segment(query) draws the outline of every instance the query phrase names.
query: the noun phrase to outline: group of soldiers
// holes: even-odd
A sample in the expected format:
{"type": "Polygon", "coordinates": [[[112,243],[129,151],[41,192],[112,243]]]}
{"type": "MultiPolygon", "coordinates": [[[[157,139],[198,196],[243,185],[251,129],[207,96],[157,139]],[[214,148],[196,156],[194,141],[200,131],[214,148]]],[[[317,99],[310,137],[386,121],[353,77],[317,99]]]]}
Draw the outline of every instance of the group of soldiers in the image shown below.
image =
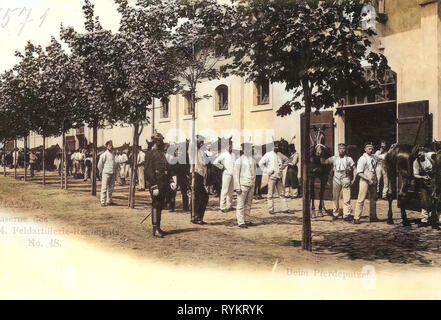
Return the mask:
{"type": "MultiPolygon", "coordinates": [[[[364,146],[365,152],[358,160],[356,165],[351,157],[346,155],[346,145],[342,143],[338,147],[338,154],[326,160],[325,163],[333,165],[333,202],[334,206],[333,213],[333,221],[338,219],[340,212],[340,199],[343,198],[343,219],[349,222],[353,221],[354,224],[360,224],[360,218],[362,214],[365,200],[369,198],[369,216],[370,222],[377,222],[376,203],[378,198],[384,199],[388,197],[388,192],[390,187],[385,162],[387,152],[386,143],[383,141],[379,150],[374,153],[374,144],[368,141],[364,146]],[[355,178],[359,178],[359,191],[354,213],[352,213],[351,202],[351,186],[354,182],[355,178]],[[383,179],[383,192],[380,192],[380,183],[383,179]]],[[[413,173],[420,196],[421,206],[421,222],[417,225],[420,227],[425,227],[429,226],[430,214],[438,214],[433,212],[432,195],[434,188],[433,183],[435,152],[427,152],[425,148],[419,148],[417,157],[413,162],[413,173]]],[[[438,228],[438,224],[439,217],[433,217],[436,223],[432,223],[432,228],[438,228]]],[[[397,145],[392,145],[389,151],[392,151],[397,145]]]]}

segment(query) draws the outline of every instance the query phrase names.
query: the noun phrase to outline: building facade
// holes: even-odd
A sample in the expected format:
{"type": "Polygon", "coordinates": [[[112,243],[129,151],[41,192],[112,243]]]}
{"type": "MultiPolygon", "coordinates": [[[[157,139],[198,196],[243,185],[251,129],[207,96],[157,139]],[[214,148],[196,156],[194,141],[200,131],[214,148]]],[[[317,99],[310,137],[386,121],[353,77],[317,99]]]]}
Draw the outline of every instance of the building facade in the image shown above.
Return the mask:
{"type": "MultiPolygon", "coordinates": [[[[437,0],[376,0],[373,4],[378,36],[373,41],[373,49],[382,52],[387,58],[392,71],[384,81],[385,87],[385,94],[379,97],[348,97],[344,107],[325,111],[313,116],[309,134],[313,137],[313,130],[321,127],[325,129],[327,145],[334,150],[338,143],[345,142],[352,147],[352,154],[356,159],[362,151],[361,147],[365,140],[371,140],[379,144],[381,140],[385,140],[390,144],[396,141],[411,143],[416,142],[421,143],[433,139],[441,140],[441,113],[440,109],[441,93],[440,65],[441,57],[441,3],[437,0]]],[[[282,118],[276,115],[277,109],[292,96],[291,92],[286,92],[282,83],[250,83],[239,77],[232,77],[201,83],[197,89],[198,96],[210,96],[196,103],[197,133],[207,136],[212,141],[218,137],[234,137],[236,145],[242,141],[252,141],[256,144],[261,144],[282,138],[295,143],[300,152],[301,131],[302,122],[301,111],[294,112],[289,116],[282,118]]],[[[192,121],[189,99],[184,95],[176,95],[162,101],[155,101],[153,110],[150,114],[151,124],[145,126],[140,140],[144,148],[154,129],[160,131],[168,141],[181,141],[191,137],[192,121]]],[[[132,128],[128,126],[114,126],[98,130],[98,145],[102,145],[108,140],[113,140],[115,147],[132,141],[132,128]]],[[[87,127],[69,132],[68,137],[70,148],[77,148],[92,141],[92,131],[87,127]]],[[[29,138],[29,147],[42,146],[42,138],[32,134],[29,138]]],[[[47,145],[62,144],[60,138],[47,138],[47,145]]]]}

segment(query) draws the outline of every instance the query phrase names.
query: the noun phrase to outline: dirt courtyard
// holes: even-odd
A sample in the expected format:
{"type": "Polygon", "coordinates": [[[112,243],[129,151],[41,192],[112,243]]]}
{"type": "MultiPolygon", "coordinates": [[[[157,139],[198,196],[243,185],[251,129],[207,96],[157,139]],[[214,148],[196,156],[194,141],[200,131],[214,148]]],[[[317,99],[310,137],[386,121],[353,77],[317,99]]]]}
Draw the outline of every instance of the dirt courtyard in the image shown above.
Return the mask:
{"type": "MultiPolygon", "coordinates": [[[[407,275],[437,274],[436,283],[432,277],[419,278],[419,285],[433,286],[438,283],[441,267],[440,232],[429,228],[401,227],[399,211],[394,203],[394,216],[396,224],[392,226],[386,224],[387,202],[378,201],[378,215],[381,222],[369,224],[366,211],[360,226],[341,221],[333,222],[330,216],[312,219],[313,238],[313,253],[302,251],[300,245],[302,227],[301,210],[301,199],[288,200],[293,214],[267,214],[266,199],[253,201],[251,217],[254,226],[244,230],[237,227],[235,212],[221,213],[218,209],[218,198],[211,197],[204,220],[208,223],[202,226],[191,224],[189,214],[181,211],[181,195],[177,195],[177,212],[163,211],[162,228],[168,235],[163,239],[156,239],[151,236],[151,218],[141,225],[141,221],[149,212],[150,198],[146,192],[137,192],[137,209],[127,209],[127,186],[117,186],[114,199],[117,206],[101,208],[98,198],[89,195],[90,186],[88,181],[69,179],[69,191],[60,190],[58,176],[48,172],[48,186],[41,186],[41,172],[31,181],[24,182],[13,178],[13,172],[8,172],[8,177],[0,176],[0,235],[4,239],[13,237],[19,245],[28,248],[40,245],[51,250],[63,250],[66,237],[137,261],[146,260],[173,268],[185,268],[194,272],[198,270],[219,270],[232,273],[239,272],[276,274],[284,279],[303,276],[314,271],[316,281],[321,274],[340,277],[339,272],[365,272],[373,269],[377,276],[381,274],[397,278],[397,284],[412,278],[407,275]]],[[[418,218],[418,212],[409,212],[410,218],[418,218]]],[[[326,203],[328,210],[332,207],[331,203],[326,203]]]]}

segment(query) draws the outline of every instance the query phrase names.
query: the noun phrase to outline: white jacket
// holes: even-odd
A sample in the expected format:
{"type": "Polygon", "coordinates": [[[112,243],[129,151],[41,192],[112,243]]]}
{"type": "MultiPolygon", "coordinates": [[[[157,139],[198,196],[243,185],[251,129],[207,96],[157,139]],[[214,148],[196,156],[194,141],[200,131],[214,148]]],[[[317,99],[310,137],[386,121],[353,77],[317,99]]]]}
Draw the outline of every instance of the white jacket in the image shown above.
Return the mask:
{"type": "Polygon", "coordinates": [[[251,187],[255,185],[256,175],[256,162],[253,157],[248,157],[244,155],[238,158],[235,162],[234,167],[234,190],[241,190],[241,186],[251,187]]]}
{"type": "Polygon", "coordinates": [[[222,169],[224,169],[223,174],[231,175],[231,177],[234,173],[234,164],[236,160],[234,154],[227,151],[224,151],[214,160],[213,165],[214,165],[222,169]]]}
{"type": "Polygon", "coordinates": [[[115,155],[107,150],[100,156],[98,163],[98,169],[101,175],[102,174],[114,174],[116,171],[117,162],[115,160],[115,155]]]}
{"type": "MultiPolygon", "coordinates": [[[[265,154],[259,162],[259,167],[262,169],[263,173],[274,179],[281,179],[282,177],[283,163],[283,159],[278,154],[273,151],[270,151],[265,154]]],[[[282,157],[286,158],[288,157],[284,156],[282,157]]]]}

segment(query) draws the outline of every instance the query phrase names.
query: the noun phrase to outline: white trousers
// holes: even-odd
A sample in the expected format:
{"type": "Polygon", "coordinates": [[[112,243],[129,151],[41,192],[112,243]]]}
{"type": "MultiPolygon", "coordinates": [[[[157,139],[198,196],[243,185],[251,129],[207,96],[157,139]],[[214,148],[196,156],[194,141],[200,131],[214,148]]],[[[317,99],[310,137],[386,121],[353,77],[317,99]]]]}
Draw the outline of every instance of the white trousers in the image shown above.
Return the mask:
{"type": "Polygon", "coordinates": [[[230,209],[232,205],[233,189],[234,189],[233,182],[233,175],[223,174],[222,179],[222,185],[220,201],[220,209],[222,210],[226,210],[230,209]]]}
{"type": "Polygon", "coordinates": [[[253,201],[254,189],[254,185],[252,186],[241,186],[241,191],[242,191],[240,195],[237,195],[237,201],[236,212],[238,225],[242,225],[247,223],[249,220],[252,202],[253,201]]]}
{"type": "Polygon", "coordinates": [[[114,188],[116,175],[103,173],[102,175],[101,188],[101,204],[106,204],[111,202],[112,200],[112,196],[114,188]]]}
{"type": "Polygon", "coordinates": [[[380,191],[380,181],[382,177],[383,179],[383,190],[382,194],[383,198],[386,198],[387,196],[388,191],[389,187],[389,183],[388,178],[384,165],[377,165],[376,171],[377,181],[377,192],[379,195],[380,191]]]}
{"type": "Polygon", "coordinates": [[[270,211],[274,211],[274,194],[277,192],[280,198],[283,209],[283,211],[287,211],[288,207],[287,202],[285,196],[285,189],[283,185],[282,179],[275,179],[269,178],[268,181],[268,191],[267,200],[268,210],[270,211]]]}

